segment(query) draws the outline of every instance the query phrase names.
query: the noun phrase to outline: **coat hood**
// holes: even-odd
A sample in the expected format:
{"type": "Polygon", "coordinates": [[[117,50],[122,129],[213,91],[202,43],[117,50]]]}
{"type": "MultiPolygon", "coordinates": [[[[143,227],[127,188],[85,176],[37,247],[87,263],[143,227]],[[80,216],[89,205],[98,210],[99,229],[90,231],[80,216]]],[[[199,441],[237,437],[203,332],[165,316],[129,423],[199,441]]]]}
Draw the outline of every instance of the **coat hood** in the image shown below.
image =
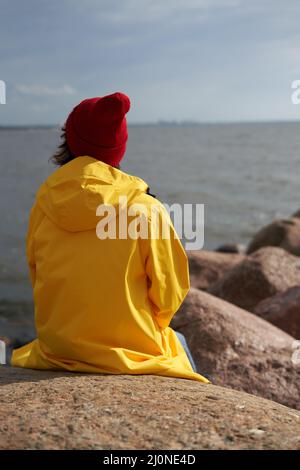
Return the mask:
{"type": "Polygon", "coordinates": [[[40,188],[37,194],[37,203],[50,220],[61,228],[68,231],[76,232],[94,229],[99,221],[99,216],[96,216],[96,209],[101,204],[113,205],[117,213],[119,205],[119,196],[126,196],[128,204],[132,203],[137,196],[146,192],[148,187],[147,183],[138,177],[127,174],[120,170],[92,157],[86,156],[82,156],[76,158],[63,166],[50,175],[40,188]]]}

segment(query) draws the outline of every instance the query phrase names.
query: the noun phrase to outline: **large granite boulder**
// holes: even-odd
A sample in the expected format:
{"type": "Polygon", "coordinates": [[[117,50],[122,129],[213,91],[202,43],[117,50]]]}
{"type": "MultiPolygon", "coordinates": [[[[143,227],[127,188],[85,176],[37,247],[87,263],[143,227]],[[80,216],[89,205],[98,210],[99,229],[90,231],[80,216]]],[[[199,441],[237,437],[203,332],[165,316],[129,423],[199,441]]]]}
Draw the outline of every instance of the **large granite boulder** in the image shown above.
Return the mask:
{"type": "Polygon", "coordinates": [[[296,286],[264,300],[257,305],[254,311],[254,313],[285,331],[295,338],[300,339],[300,286],[296,286]]]}
{"type": "Polygon", "coordinates": [[[250,255],[231,269],[218,281],[210,286],[207,290],[212,294],[250,311],[254,311],[257,304],[263,300],[296,285],[300,285],[300,258],[289,253],[282,248],[274,247],[264,247],[250,255]]]}
{"type": "Polygon", "coordinates": [[[237,253],[228,253],[209,251],[200,250],[198,251],[188,251],[187,253],[189,261],[190,277],[191,286],[200,289],[206,290],[209,286],[223,277],[225,273],[238,263],[244,259],[244,255],[237,253]]]}
{"type": "MultiPolygon", "coordinates": [[[[192,380],[146,375],[142,376],[122,375],[94,375],[6,368],[0,366],[0,449],[89,449],[98,450],[173,449],[186,450],[211,449],[300,449],[300,413],[277,403],[234,390],[213,385],[206,385],[192,380]]],[[[99,453],[99,465],[103,464],[104,455],[99,453]]]]}
{"type": "Polygon", "coordinates": [[[276,220],[259,230],[254,236],[247,249],[247,253],[250,254],[265,246],[277,246],[282,248],[295,255],[300,256],[300,221],[299,217],[295,216],[285,219],[280,219],[276,220]]]}
{"type": "Polygon", "coordinates": [[[262,319],[227,302],[217,298],[205,292],[192,288],[181,307],[172,320],[171,325],[174,329],[184,334],[200,373],[210,379],[214,384],[226,386],[244,391],[279,402],[288,406],[300,409],[300,364],[296,364],[291,360],[294,352],[294,338],[262,319]]]}

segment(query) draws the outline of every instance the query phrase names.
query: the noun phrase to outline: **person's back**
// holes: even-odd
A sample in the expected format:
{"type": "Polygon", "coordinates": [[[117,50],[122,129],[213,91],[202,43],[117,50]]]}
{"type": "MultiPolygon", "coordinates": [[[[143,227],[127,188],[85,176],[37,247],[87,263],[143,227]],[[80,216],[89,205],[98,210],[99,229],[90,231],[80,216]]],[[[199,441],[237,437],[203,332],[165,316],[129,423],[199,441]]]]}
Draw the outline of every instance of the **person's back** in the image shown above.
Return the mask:
{"type": "MultiPolygon", "coordinates": [[[[125,95],[118,93],[108,97],[107,103],[116,114],[120,110],[119,120],[113,120],[114,136],[123,136],[123,142],[114,147],[110,145],[100,151],[101,157],[85,141],[78,143],[78,114],[80,107],[75,108],[68,119],[66,129],[67,141],[70,147],[70,158],[53,173],[40,188],[31,212],[27,242],[27,254],[33,286],[37,339],[13,352],[12,365],[16,366],[41,369],[63,369],[73,371],[119,374],[152,374],[188,378],[204,382],[209,381],[194,371],[182,345],[169,323],[189,290],[189,280],[187,256],[178,238],[165,208],[158,200],[147,194],[148,186],[142,179],[125,173],[117,167],[124,153],[127,136],[125,115],[129,108],[129,99],[125,95]],[[167,220],[170,237],[154,236],[154,228],[161,228],[167,220]],[[138,218],[147,230],[147,237],[138,236],[138,218]],[[120,206],[120,201],[126,201],[126,207],[120,206]],[[88,152],[83,152],[82,143],[88,152]]],[[[98,103],[95,98],[91,104],[93,109],[98,103]]],[[[98,100],[105,106],[106,97],[98,100]]],[[[85,118],[83,129],[89,124],[85,118]]],[[[88,99],[83,106],[89,107],[88,99]]]]}

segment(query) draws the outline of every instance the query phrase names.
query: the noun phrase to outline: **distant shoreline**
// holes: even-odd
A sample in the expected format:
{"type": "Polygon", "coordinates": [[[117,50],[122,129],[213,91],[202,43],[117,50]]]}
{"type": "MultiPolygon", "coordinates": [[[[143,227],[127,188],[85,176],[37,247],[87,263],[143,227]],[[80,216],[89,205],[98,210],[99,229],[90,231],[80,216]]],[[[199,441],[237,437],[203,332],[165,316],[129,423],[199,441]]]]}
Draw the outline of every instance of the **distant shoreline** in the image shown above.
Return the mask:
{"type": "MultiPolygon", "coordinates": [[[[300,125],[300,120],[272,120],[250,121],[230,121],[226,122],[222,121],[210,122],[202,122],[186,120],[181,121],[177,121],[173,120],[169,121],[160,120],[156,122],[150,122],[132,123],[128,122],[128,127],[146,127],[144,126],[153,127],[188,127],[197,126],[201,127],[212,126],[225,126],[238,125],[242,126],[247,125],[247,126],[252,125],[282,125],[289,124],[300,125]]],[[[26,130],[35,129],[33,130],[42,129],[40,130],[56,129],[60,130],[63,124],[39,124],[17,125],[0,125],[0,130],[26,130]]]]}

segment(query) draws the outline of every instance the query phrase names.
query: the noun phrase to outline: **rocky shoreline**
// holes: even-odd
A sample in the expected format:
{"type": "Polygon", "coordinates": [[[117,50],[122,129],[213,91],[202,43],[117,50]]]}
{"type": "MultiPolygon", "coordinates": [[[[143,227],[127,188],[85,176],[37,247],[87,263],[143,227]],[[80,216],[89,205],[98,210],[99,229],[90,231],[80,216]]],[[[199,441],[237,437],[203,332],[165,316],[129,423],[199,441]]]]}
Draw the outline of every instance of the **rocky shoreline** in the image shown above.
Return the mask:
{"type": "MultiPolygon", "coordinates": [[[[300,412],[300,387],[300,336],[300,210],[286,219],[276,220],[259,231],[246,248],[236,245],[225,245],[213,251],[188,252],[190,271],[191,289],[180,309],[173,318],[171,326],[185,335],[200,373],[209,378],[213,385],[206,386],[181,379],[170,379],[158,377],[90,376],[28,371],[0,367],[1,390],[6,393],[0,407],[1,426],[4,433],[3,448],[85,448],[200,448],[300,448],[300,412]],[[105,436],[105,424],[98,433],[98,438],[72,439],[71,432],[67,430],[68,420],[58,404],[66,403],[66,412],[71,413],[71,394],[78,385],[82,397],[76,406],[86,403],[85,394],[89,397],[105,386],[117,391],[118,402],[112,408],[127,414],[121,396],[129,390],[133,397],[142,392],[144,406],[139,409],[146,421],[148,407],[158,415],[163,415],[165,408],[173,424],[160,433],[160,440],[153,435],[145,440],[137,437],[143,423],[136,418],[133,435],[127,439],[115,436],[111,447],[105,436]],[[174,437],[171,431],[179,415],[180,405],[182,420],[185,424],[186,436],[180,440],[174,437]],[[47,390],[54,395],[56,414],[46,405],[47,415],[51,422],[41,415],[42,403],[46,402],[47,390]],[[162,404],[150,404],[149,387],[171,397],[162,404]],[[29,439],[22,430],[26,424],[29,415],[36,420],[32,425],[34,439],[29,439]],[[10,416],[6,404],[15,401],[19,411],[10,416]],[[233,412],[234,401],[246,404],[243,412],[233,412]],[[210,424],[200,427],[202,416],[206,417],[210,424]],[[52,431],[59,435],[60,439],[53,438],[52,431]],[[194,436],[192,441],[187,437],[190,432],[194,436]],[[174,403],[179,398],[183,405],[174,403]],[[28,394],[22,398],[22,391],[28,394]]],[[[0,307],[0,339],[6,341],[8,352],[34,338],[33,311],[32,303],[19,303],[1,302],[0,307]]],[[[115,414],[104,413],[104,407],[111,407],[108,399],[94,398],[90,407],[99,410],[88,426],[97,427],[105,414],[107,425],[115,414]]],[[[154,428],[162,425],[161,418],[157,417],[154,428]]],[[[87,424],[89,420],[87,415],[83,418],[87,424]]]]}

